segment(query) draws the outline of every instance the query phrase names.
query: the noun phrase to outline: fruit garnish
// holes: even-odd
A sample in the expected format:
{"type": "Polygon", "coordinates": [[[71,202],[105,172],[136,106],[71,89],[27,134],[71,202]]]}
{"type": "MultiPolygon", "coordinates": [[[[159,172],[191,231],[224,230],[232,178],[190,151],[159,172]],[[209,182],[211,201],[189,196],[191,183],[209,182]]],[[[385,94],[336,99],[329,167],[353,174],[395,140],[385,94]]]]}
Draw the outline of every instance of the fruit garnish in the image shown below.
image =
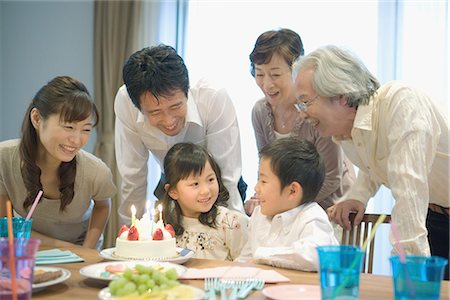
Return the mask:
{"type": "Polygon", "coordinates": [[[119,231],[118,236],[119,237],[120,237],[122,233],[129,230],[129,229],[126,225],[122,225],[119,231]]]}
{"type": "Polygon", "coordinates": [[[157,228],[153,234],[153,240],[163,240],[164,238],[164,236],[162,230],[159,228],[157,228]]]}
{"type": "Polygon", "coordinates": [[[168,224],[166,224],[165,227],[166,231],[167,231],[172,235],[170,236],[175,237],[175,233],[173,228],[172,225],[168,224]]]}
{"type": "Polygon", "coordinates": [[[139,234],[137,229],[134,225],[132,226],[131,226],[128,232],[128,234],[127,239],[130,240],[138,240],[139,238],[139,234]]]}

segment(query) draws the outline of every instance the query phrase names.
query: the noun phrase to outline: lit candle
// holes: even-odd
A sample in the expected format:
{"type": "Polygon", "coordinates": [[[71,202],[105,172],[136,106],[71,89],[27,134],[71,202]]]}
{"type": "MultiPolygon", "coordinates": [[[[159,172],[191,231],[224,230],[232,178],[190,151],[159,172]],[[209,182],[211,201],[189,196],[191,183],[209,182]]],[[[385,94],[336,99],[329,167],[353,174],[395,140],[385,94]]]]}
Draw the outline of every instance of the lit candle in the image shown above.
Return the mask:
{"type": "Polygon", "coordinates": [[[154,222],[155,224],[154,220],[155,210],[153,206],[150,210],[150,215],[151,229],[152,235],[154,231],[154,222]]]}
{"type": "Polygon", "coordinates": [[[162,212],[163,208],[161,204],[158,204],[159,218],[159,219],[163,224],[162,212]]]}
{"type": "Polygon", "coordinates": [[[151,222],[152,220],[150,210],[150,200],[147,200],[146,203],[146,215],[147,213],[151,222]]]}
{"type": "Polygon", "coordinates": [[[135,225],[136,221],[136,209],[134,205],[132,205],[131,208],[132,218],[131,216],[132,221],[131,224],[132,226],[135,225]]]}

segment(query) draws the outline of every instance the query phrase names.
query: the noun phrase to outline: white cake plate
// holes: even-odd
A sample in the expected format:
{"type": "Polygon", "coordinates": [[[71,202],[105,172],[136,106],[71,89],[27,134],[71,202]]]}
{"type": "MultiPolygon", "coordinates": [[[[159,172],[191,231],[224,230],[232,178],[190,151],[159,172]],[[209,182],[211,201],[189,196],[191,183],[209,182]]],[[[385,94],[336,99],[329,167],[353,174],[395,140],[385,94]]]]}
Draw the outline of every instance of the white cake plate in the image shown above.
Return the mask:
{"type": "Polygon", "coordinates": [[[177,256],[168,258],[150,258],[146,259],[128,258],[123,257],[115,255],[115,247],[111,248],[103,249],[99,254],[100,256],[106,259],[118,261],[154,261],[169,262],[178,264],[182,264],[189,260],[190,258],[194,256],[194,251],[190,250],[191,249],[176,247],[177,256]]]}

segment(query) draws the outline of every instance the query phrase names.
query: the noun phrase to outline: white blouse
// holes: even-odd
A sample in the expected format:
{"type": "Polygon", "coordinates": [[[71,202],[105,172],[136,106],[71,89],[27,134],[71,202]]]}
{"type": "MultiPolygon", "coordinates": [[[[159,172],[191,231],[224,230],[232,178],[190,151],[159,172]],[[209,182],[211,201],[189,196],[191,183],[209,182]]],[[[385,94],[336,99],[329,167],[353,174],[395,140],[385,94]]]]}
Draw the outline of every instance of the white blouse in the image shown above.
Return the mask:
{"type": "Polygon", "coordinates": [[[195,252],[194,258],[199,258],[225,260],[232,260],[238,257],[248,238],[248,217],[242,213],[220,206],[219,205],[216,220],[217,227],[213,228],[202,224],[195,218],[183,217],[182,222],[185,231],[181,236],[177,236],[177,247],[187,248],[195,252]]]}

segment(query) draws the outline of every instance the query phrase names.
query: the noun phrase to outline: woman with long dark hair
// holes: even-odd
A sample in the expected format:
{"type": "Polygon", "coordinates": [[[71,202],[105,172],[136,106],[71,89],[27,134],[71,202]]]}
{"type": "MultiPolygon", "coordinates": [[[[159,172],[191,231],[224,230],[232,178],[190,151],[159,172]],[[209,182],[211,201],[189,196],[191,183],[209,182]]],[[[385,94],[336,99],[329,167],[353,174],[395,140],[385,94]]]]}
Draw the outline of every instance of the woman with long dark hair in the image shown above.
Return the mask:
{"type": "Polygon", "coordinates": [[[21,139],[11,140],[0,142],[0,217],[5,215],[5,203],[7,198],[11,199],[15,215],[25,217],[30,209],[38,192],[42,189],[43,195],[33,214],[32,236],[39,238],[45,243],[57,246],[67,242],[91,248],[100,247],[102,242],[102,233],[109,217],[112,197],[116,191],[109,168],[97,157],[80,149],[88,142],[92,128],[98,123],[98,112],[90,94],[82,82],[67,76],[61,76],[53,79],[39,90],[28,107],[22,124],[21,139]]]}

